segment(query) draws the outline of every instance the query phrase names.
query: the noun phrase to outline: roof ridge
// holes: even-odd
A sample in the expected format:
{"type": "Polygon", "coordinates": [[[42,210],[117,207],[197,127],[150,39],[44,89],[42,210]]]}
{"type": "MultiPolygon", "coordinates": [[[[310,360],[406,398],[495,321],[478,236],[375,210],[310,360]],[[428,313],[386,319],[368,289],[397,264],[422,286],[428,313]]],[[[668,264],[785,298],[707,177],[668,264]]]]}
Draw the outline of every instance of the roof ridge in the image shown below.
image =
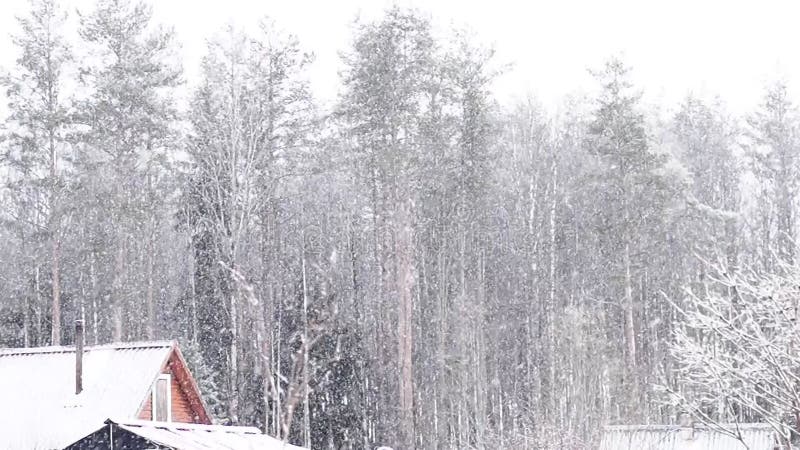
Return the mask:
{"type": "Polygon", "coordinates": [[[108,419],[106,423],[110,422],[122,426],[132,427],[155,428],[177,430],[212,431],[243,434],[252,434],[265,435],[259,428],[252,426],[238,426],[216,425],[209,425],[188,423],[176,422],[163,422],[146,420],[128,419],[114,420],[116,419],[108,419]]]}
{"type": "MultiPolygon", "coordinates": [[[[84,347],[85,352],[96,350],[118,350],[144,348],[159,348],[172,347],[177,342],[173,340],[159,340],[157,341],[134,341],[128,342],[110,343],[84,347]]],[[[35,354],[74,353],[76,347],[72,346],[45,346],[43,347],[3,348],[0,348],[0,356],[35,354]]]]}

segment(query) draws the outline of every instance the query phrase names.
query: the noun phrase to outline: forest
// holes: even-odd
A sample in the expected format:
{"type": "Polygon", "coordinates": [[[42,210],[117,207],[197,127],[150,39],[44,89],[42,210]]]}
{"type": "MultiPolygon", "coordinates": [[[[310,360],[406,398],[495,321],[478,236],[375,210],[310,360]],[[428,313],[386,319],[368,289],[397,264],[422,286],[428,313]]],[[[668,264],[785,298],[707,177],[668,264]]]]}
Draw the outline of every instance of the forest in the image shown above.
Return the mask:
{"type": "Polygon", "coordinates": [[[150,4],[134,0],[98,0],[94,9],[77,14],[57,0],[33,0],[9,38],[19,57],[0,77],[7,113],[0,130],[0,347],[73,345],[75,320],[84,320],[88,345],[119,341],[177,339],[219,424],[253,425],[296,444],[321,449],[595,448],[604,424],[674,423],[683,412],[710,422],[769,422],[795,441],[800,432],[799,273],[796,264],[797,197],[800,178],[800,118],[788,84],[778,78],[764,85],[762,99],[745,114],[731,114],[723,99],[688,95],[677,105],[646,105],[623,58],[613,57],[592,70],[597,93],[566,97],[558,108],[547,108],[522,91],[512,106],[499,104],[491,89],[508,65],[466,29],[446,28],[423,12],[394,6],[376,20],[355,22],[349,48],[343,50],[338,97],[333,108],[322,108],[309,87],[308,68],[314,58],[291,33],[266,17],[255,33],[231,26],[210,33],[199,76],[185,101],[177,93],[187,84],[173,29],[154,20],[150,4]]]}

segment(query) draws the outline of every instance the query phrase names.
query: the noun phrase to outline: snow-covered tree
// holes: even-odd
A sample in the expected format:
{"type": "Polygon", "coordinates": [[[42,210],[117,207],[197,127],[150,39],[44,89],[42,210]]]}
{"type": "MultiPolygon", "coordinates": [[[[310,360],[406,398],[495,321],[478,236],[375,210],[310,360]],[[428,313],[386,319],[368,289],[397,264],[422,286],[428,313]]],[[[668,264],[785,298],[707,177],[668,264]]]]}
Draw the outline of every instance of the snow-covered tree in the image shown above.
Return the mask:
{"type": "MultiPolygon", "coordinates": [[[[64,211],[64,166],[71,156],[71,147],[67,139],[70,124],[69,107],[64,90],[66,79],[65,73],[72,61],[72,55],[67,43],[64,27],[66,13],[55,0],[32,0],[28,16],[18,18],[21,31],[11,39],[20,52],[15,70],[0,80],[6,91],[10,112],[7,123],[9,143],[4,160],[11,170],[8,186],[14,207],[12,214],[19,224],[27,228],[27,235],[35,238],[29,242],[28,250],[33,256],[33,267],[23,266],[32,271],[22,276],[33,277],[37,299],[44,290],[42,278],[46,278],[44,266],[43,245],[49,247],[48,255],[50,274],[49,278],[51,331],[50,342],[56,345],[61,344],[61,243],[62,235],[61,224],[64,211]]],[[[32,340],[25,321],[24,343],[43,342],[42,336],[32,340]]],[[[26,311],[43,308],[38,302],[31,307],[26,304],[22,307],[26,311]]]]}
{"type": "Polygon", "coordinates": [[[677,384],[666,389],[669,401],[692,413],[702,421],[714,424],[761,421],[769,422],[787,440],[796,441],[800,433],[800,394],[798,390],[800,379],[800,346],[798,329],[800,309],[800,270],[795,266],[781,265],[779,274],[763,274],[747,271],[731,273],[723,264],[716,268],[712,284],[706,292],[698,294],[687,289],[686,297],[672,303],[677,310],[675,338],[671,351],[676,361],[677,384]]]}
{"type": "Polygon", "coordinates": [[[740,131],[733,118],[724,108],[719,98],[710,103],[688,95],[673,119],[673,129],[680,157],[690,174],[691,184],[688,201],[697,220],[686,221],[694,228],[684,232],[693,234],[695,250],[707,258],[721,257],[727,260],[727,264],[732,268],[737,265],[740,242],[740,224],[741,182],[743,165],[736,153],[740,131]]]}
{"type": "MultiPolygon", "coordinates": [[[[638,342],[646,332],[646,325],[641,322],[648,312],[658,288],[650,288],[652,281],[644,282],[656,268],[653,256],[667,248],[674,219],[682,207],[683,181],[676,177],[668,164],[670,156],[656,146],[648,132],[647,124],[640,105],[640,94],[634,90],[628,68],[620,59],[612,59],[595,75],[602,86],[593,120],[589,126],[587,138],[587,151],[597,159],[588,178],[590,188],[596,192],[595,203],[598,207],[594,219],[598,230],[599,249],[607,256],[607,269],[609,289],[605,294],[618,301],[622,311],[623,349],[625,365],[625,394],[629,395],[642,389],[647,373],[638,369],[651,355],[641,355],[644,342],[638,342]]],[[[635,401],[627,402],[632,408],[635,401]]]]}
{"type": "Polygon", "coordinates": [[[752,161],[752,170],[759,182],[760,220],[756,227],[762,239],[760,251],[764,269],[771,271],[776,260],[792,262],[794,258],[796,245],[795,239],[797,222],[795,209],[800,177],[800,141],[798,141],[798,113],[786,84],[782,82],[775,82],[767,87],[762,104],[747,120],[749,127],[747,135],[751,142],[749,154],[752,161]]]}
{"type": "Polygon", "coordinates": [[[193,97],[190,114],[191,128],[187,150],[190,158],[182,221],[191,234],[195,261],[196,310],[198,319],[198,339],[206,359],[210,361],[224,390],[230,419],[235,423],[239,420],[240,387],[243,383],[240,365],[253,364],[265,372],[262,391],[272,399],[275,432],[281,429],[280,397],[284,395],[281,385],[282,374],[274,355],[281,346],[276,336],[275,316],[280,309],[274,297],[273,272],[276,268],[275,247],[265,247],[267,241],[277,243],[274,220],[289,177],[298,167],[298,160],[307,149],[313,126],[315,113],[304,75],[310,56],[303,52],[295,38],[280,31],[273,22],[264,19],[256,35],[250,36],[231,28],[210,42],[203,63],[203,78],[193,97]],[[257,318],[265,321],[264,347],[258,349],[259,357],[248,362],[243,361],[248,321],[254,318],[241,298],[240,287],[232,276],[234,272],[264,280],[262,305],[253,311],[257,318]]]}
{"type": "Polygon", "coordinates": [[[128,0],[100,0],[92,12],[82,16],[80,34],[92,56],[81,70],[81,81],[89,96],[78,104],[78,120],[82,126],[81,147],[77,161],[81,171],[81,194],[85,202],[84,209],[98,211],[93,220],[86,224],[98,240],[103,241],[101,253],[113,255],[106,266],[104,281],[110,284],[111,338],[117,341],[132,333],[128,318],[143,312],[143,317],[134,323],[143,325],[148,337],[156,338],[155,240],[168,191],[168,185],[161,185],[175,150],[174,129],[177,118],[173,89],[180,83],[181,67],[174,57],[175,46],[173,32],[152,24],[152,8],[143,2],[128,0]],[[144,285],[145,308],[134,305],[140,294],[136,289],[144,285]],[[143,259],[142,280],[137,280],[137,274],[130,268],[143,259]]]}
{"type": "Polygon", "coordinates": [[[196,78],[183,88],[176,35],[152,22],[154,7],[134,0],[98,0],[95,9],[63,24],[54,0],[35,0],[11,40],[21,59],[2,76],[10,119],[2,125],[0,219],[0,345],[70,344],[70,331],[58,323],[85,314],[89,342],[178,338],[218,422],[258,426],[271,434],[315,448],[591,448],[606,423],[668,422],[680,405],[659,403],[652,385],[665,385],[716,420],[768,420],[793,427],[794,350],[777,350],[792,339],[772,297],[759,297],[768,286],[788,300],[795,275],[793,261],[798,170],[796,98],[784,84],[771,85],[761,106],[745,119],[725,110],[722,99],[703,101],[691,96],[677,105],[650,104],[633,86],[630,69],[613,59],[597,73],[598,96],[572,95],[553,109],[540,105],[532,94],[512,95],[508,106],[492,92],[504,82],[494,51],[466,31],[457,31],[417,10],[393,7],[371,20],[356,20],[350,45],[343,49],[338,98],[327,116],[317,110],[308,79],[314,65],[297,40],[268,20],[248,34],[234,27],[211,36],[196,78]],[[80,39],[81,70],[73,70],[67,45],[74,30],[80,39]],[[703,259],[719,261],[718,283],[703,259]],[[707,355],[718,360],[704,367],[699,360],[707,355]]]}
{"type": "Polygon", "coordinates": [[[226,406],[222,395],[221,390],[216,381],[212,365],[205,361],[202,350],[196,341],[189,340],[181,342],[181,351],[194,378],[205,403],[208,407],[214,423],[227,423],[226,410],[226,406]]]}
{"type": "MultiPolygon", "coordinates": [[[[387,310],[388,316],[396,318],[397,326],[396,338],[389,337],[397,346],[396,363],[385,368],[384,378],[397,373],[396,406],[381,414],[386,432],[406,448],[414,447],[413,338],[413,291],[415,283],[415,205],[417,201],[416,182],[424,149],[421,145],[421,126],[426,110],[426,88],[432,76],[434,47],[429,21],[420,15],[393,7],[379,22],[360,24],[356,33],[352,52],[345,57],[344,94],[340,100],[339,113],[344,119],[361,176],[370,192],[376,262],[381,268],[382,278],[376,293],[380,301],[397,306],[387,310]]],[[[388,351],[388,344],[378,351],[388,351]]]]}

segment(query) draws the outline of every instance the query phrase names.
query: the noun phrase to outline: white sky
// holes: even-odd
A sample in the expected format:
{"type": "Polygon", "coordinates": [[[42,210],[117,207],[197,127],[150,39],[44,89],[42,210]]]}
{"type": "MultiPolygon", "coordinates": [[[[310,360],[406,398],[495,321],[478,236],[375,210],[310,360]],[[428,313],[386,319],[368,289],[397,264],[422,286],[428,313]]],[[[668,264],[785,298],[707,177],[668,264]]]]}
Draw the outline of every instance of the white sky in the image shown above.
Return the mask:
{"type": "MultiPolygon", "coordinates": [[[[335,99],[338,82],[339,52],[347,48],[351,37],[351,25],[355,17],[374,18],[392,4],[418,7],[443,26],[451,23],[472,28],[482,42],[495,45],[501,62],[513,63],[513,69],[496,82],[495,91],[501,101],[506,102],[514,95],[532,93],[548,106],[555,106],[566,93],[593,88],[593,81],[585,69],[598,67],[611,54],[621,54],[634,71],[634,79],[650,101],[672,107],[690,90],[702,96],[720,94],[734,112],[747,112],[757,104],[765,82],[778,77],[787,80],[795,93],[800,91],[800,2],[793,0],[657,0],[500,0],[480,1],[458,0],[297,0],[291,1],[239,0],[152,0],[158,22],[174,26],[184,54],[184,66],[189,86],[196,79],[199,60],[205,50],[205,38],[229,23],[252,27],[263,15],[269,15],[283,28],[297,35],[304,48],[318,55],[310,76],[316,95],[327,104],[335,99]]],[[[0,0],[0,66],[10,68],[16,55],[6,36],[17,26],[13,16],[26,12],[27,0],[0,0]]],[[[70,9],[89,10],[93,0],[64,0],[70,9]]]]}

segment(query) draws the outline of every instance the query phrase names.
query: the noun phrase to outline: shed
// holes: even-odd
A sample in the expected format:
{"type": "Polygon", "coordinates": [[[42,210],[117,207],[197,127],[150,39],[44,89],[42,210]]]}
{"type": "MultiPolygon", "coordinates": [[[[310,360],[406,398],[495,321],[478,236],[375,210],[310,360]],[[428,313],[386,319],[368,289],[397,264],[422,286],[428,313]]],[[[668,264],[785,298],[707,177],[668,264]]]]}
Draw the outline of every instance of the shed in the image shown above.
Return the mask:
{"type": "Polygon", "coordinates": [[[260,432],[259,428],[249,427],[219,426],[133,420],[117,421],[109,418],[103,427],[66,447],[65,450],[109,450],[118,449],[138,450],[142,449],[163,450],[302,450],[302,448],[288,444],[260,432]]]}
{"type": "Polygon", "coordinates": [[[778,436],[771,425],[762,423],[749,423],[745,424],[723,424],[717,427],[698,425],[684,427],[677,425],[655,425],[611,426],[605,427],[601,443],[600,450],[775,450],[778,446],[778,436]]]}

